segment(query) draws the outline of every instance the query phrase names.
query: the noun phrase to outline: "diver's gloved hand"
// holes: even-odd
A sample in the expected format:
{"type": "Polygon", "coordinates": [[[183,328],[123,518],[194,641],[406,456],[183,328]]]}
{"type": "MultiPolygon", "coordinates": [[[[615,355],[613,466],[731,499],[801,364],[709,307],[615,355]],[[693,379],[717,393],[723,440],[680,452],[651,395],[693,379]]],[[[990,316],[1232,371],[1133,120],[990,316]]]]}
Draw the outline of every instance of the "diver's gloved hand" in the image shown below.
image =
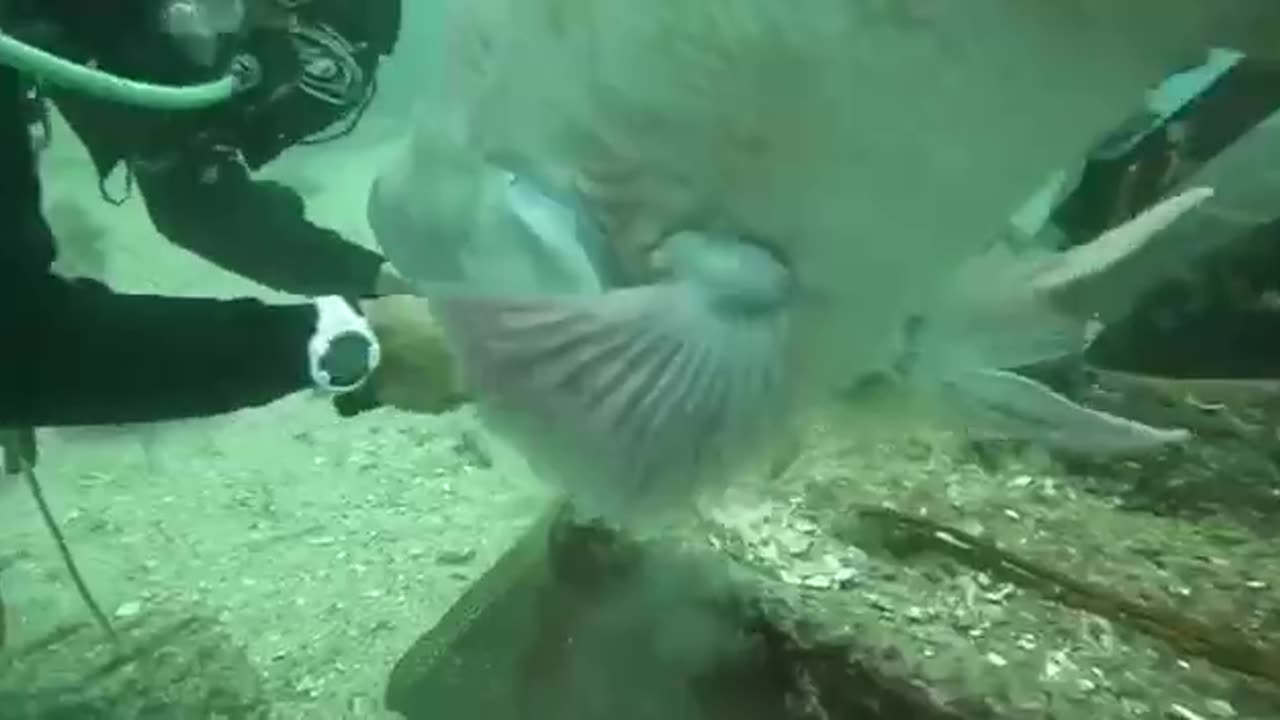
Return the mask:
{"type": "Polygon", "coordinates": [[[463,403],[466,399],[461,389],[454,359],[425,299],[409,295],[390,295],[361,301],[361,308],[380,346],[380,361],[362,392],[380,404],[392,406],[405,411],[430,413],[446,411],[463,403]]]}

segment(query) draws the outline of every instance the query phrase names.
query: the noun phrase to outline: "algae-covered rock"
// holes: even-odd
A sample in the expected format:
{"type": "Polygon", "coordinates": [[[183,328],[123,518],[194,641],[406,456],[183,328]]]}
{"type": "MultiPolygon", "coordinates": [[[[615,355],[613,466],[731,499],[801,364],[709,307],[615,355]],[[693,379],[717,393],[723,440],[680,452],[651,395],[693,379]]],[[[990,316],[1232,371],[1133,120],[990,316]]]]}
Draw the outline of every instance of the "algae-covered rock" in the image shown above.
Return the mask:
{"type": "Polygon", "coordinates": [[[574,520],[568,511],[550,514],[432,631],[397,666],[388,691],[389,708],[407,718],[482,717],[503,720],[793,719],[836,718],[956,720],[1190,718],[1280,718],[1279,561],[1272,541],[1224,515],[1186,519],[1130,510],[1103,492],[1106,476],[1075,477],[1049,458],[999,453],[984,464],[965,452],[962,439],[944,434],[890,440],[853,435],[837,415],[816,426],[812,441],[782,473],[763,482],[743,482],[692,521],[641,537],[574,520]]]}

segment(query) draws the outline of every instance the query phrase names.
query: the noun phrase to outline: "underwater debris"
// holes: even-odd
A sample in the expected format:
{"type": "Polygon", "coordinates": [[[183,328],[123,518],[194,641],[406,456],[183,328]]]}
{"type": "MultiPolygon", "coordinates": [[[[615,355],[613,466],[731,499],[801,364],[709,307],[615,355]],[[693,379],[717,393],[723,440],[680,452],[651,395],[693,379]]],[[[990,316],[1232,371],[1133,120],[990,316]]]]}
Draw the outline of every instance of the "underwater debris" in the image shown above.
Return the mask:
{"type": "Polygon", "coordinates": [[[956,701],[914,676],[901,660],[846,637],[832,645],[811,641],[813,634],[787,625],[798,614],[756,594],[752,583],[741,584],[703,562],[709,558],[672,539],[639,539],[601,523],[580,521],[570,506],[553,505],[473,589],[464,595],[435,627],[427,630],[395,666],[387,690],[387,708],[411,720],[439,717],[446,707],[450,716],[508,720],[824,720],[847,717],[874,720],[992,720],[1003,717],[975,700],[956,701]]]}
{"type": "Polygon", "coordinates": [[[1177,379],[1115,371],[1091,369],[1098,399],[1111,395],[1110,405],[1128,404],[1131,412],[1147,417],[1159,415],[1162,420],[1189,427],[1201,435],[1230,437],[1261,444],[1275,441],[1274,418],[1280,410],[1280,380],[1263,378],[1253,379],[1177,379]]]}
{"type": "Polygon", "coordinates": [[[1262,536],[1273,536],[1280,531],[1274,520],[1280,509],[1280,438],[1275,430],[1280,426],[1280,382],[1272,379],[1175,379],[1089,369],[1078,396],[1090,405],[1157,424],[1174,423],[1195,433],[1196,442],[1158,454],[1116,462],[1102,458],[1058,456],[1064,468],[1071,474],[1106,478],[1096,483],[1085,481],[1085,486],[1101,495],[1121,499],[1128,508],[1196,521],[1215,515],[1228,516],[1262,536]]]}
{"type": "Polygon", "coordinates": [[[1114,591],[1070,576],[1014,554],[967,532],[920,517],[910,516],[890,508],[863,506],[855,510],[887,531],[884,547],[896,555],[908,555],[926,551],[942,553],[975,569],[984,571],[1024,588],[1036,591],[1056,602],[1095,614],[1163,641],[1179,651],[1204,659],[1218,666],[1265,680],[1280,688],[1280,648],[1260,645],[1239,629],[1225,623],[1214,624],[1185,615],[1171,608],[1130,598],[1114,591]]]}

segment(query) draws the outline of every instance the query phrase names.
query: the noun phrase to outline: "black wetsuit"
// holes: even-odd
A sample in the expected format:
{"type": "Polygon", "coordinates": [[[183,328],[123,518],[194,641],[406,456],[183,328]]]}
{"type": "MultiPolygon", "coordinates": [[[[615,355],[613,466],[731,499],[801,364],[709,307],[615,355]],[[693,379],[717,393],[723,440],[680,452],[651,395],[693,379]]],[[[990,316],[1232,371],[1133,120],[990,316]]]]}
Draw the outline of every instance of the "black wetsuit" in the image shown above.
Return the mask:
{"type": "MultiPolygon", "coordinates": [[[[227,104],[192,112],[157,112],[107,103],[64,91],[50,90],[49,96],[89,151],[101,179],[122,168],[103,191],[110,196],[128,189],[121,177],[135,184],[157,229],[165,238],[232,272],[276,290],[305,295],[338,294],[354,296],[371,294],[384,259],[374,252],[306,219],[304,202],[295,190],[279,183],[249,176],[289,148],[318,135],[332,134],[355,122],[372,94],[379,62],[394,49],[400,26],[400,0],[314,0],[300,9],[306,18],[331,29],[348,46],[358,77],[353,79],[347,104],[324,103],[297,88],[303,69],[287,34],[277,31],[256,31],[239,49],[256,57],[264,71],[260,86],[227,104]]],[[[121,43],[97,42],[99,55],[108,55],[110,69],[127,76],[156,76],[158,69],[174,63],[166,57],[166,50],[128,38],[121,43]]],[[[190,79],[190,74],[162,78],[175,82],[190,79]]]]}
{"type": "MultiPolygon", "coordinates": [[[[250,299],[224,301],[116,293],[93,281],[61,279],[50,271],[57,251],[43,216],[23,80],[14,70],[0,68],[0,305],[0,427],[122,423],[204,416],[267,403],[308,386],[307,343],[315,328],[315,311],[309,304],[271,305],[250,299]]],[[[195,176],[209,169],[209,152],[235,147],[252,168],[334,119],[315,116],[244,112],[233,105],[192,113],[140,113],[84,103],[73,124],[85,135],[100,171],[122,159],[156,160],[166,149],[172,164],[153,174],[138,172],[139,183],[158,225],[174,240],[238,272],[284,289],[322,293],[368,293],[378,257],[304,221],[300,198],[280,185],[250,181],[244,164],[219,165],[219,179],[211,186],[195,176]],[[162,146],[186,138],[203,142],[162,146]],[[219,222],[213,232],[203,224],[219,222]]],[[[50,1],[39,6],[43,17],[74,39],[90,39],[97,55],[120,61],[122,73],[165,58],[146,54],[130,57],[127,52],[146,46],[117,31],[141,19],[107,11],[115,4],[50,1]]],[[[357,13],[384,3],[330,3],[357,13]]],[[[64,98],[69,118],[78,114],[75,101],[64,98]]]]}

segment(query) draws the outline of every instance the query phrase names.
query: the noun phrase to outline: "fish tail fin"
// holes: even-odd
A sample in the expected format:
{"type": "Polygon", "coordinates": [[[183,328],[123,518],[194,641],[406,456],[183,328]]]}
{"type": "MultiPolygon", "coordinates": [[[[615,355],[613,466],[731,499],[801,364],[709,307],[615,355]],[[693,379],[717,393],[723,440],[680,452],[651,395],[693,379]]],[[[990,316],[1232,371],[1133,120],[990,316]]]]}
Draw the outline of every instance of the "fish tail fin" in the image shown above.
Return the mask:
{"type": "Polygon", "coordinates": [[[1198,187],[1164,201],[1089,244],[1059,254],[1019,252],[999,246],[960,270],[934,310],[922,318],[908,378],[911,383],[935,393],[945,407],[972,432],[1028,440],[1059,449],[1097,454],[1144,451],[1189,438],[1187,431],[1152,427],[1080,405],[1043,384],[1011,370],[1082,353],[1089,341],[1089,308],[1115,307],[1115,278],[1132,276],[1135,266],[1157,262],[1168,265],[1168,251],[1158,246],[1161,232],[1213,195],[1208,189],[1198,187]]]}
{"type": "Polygon", "coordinates": [[[1102,456],[1142,452],[1189,440],[1190,432],[1180,428],[1158,428],[1082,405],[1038,381],[1011,371],[994,369],[974,369],[947,377],[943,389],[944,399],[953,413],[964,421],[967,430],[978,436],[997,437],[1027,440],[1055,450],[1102,456]]]}
{"type": "MultiPolygon", "coordinates": [[[[1185,430],[1153,427],[1081,405],[1045,384],[1016,370],[1081,352],[1087,344],[1085,323],[1074,322],[1047,308],[1030,306],[1015,313],[1028,322],[1011,325],[1009,334],[981,339],[958,339],[949,352],[919,348],[920,356],[933,355],[909,370],[906,382],[938,404],[945,415],[973,436],[1025,440],[1054,450],[1101,455],[1144,452],[1188,439],[1185,430]],[[1039,328],[1034,321],[1037,315],[1041,318],[1039,328]]],[[[934,349],[945,342],[936,336],[927,342],[934,349]]]]}

